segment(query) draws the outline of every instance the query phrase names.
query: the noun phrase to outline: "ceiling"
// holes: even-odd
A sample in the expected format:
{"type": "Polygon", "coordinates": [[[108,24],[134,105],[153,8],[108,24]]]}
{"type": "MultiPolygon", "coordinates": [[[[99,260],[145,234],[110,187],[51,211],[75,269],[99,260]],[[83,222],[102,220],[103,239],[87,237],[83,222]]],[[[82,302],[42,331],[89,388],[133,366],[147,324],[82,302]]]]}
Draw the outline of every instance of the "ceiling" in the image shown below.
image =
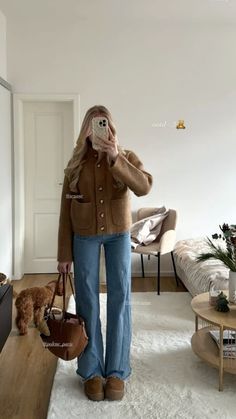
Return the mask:
{"type": "Polygon", "coordinates": [[[236,23],[236,0],[39,0],[0,0],[0,9],[5,15],[9,23],[20,21],[32,21],[36,20],[51,21],[55,20],[68,23],[74,23],[82,20],[93,21],[98,19],[104,21],[115,19],[124,21],[137,22],[147,20],[151,22],[155,22],[190,23],[198,22],[225,23],[236,23]]]}

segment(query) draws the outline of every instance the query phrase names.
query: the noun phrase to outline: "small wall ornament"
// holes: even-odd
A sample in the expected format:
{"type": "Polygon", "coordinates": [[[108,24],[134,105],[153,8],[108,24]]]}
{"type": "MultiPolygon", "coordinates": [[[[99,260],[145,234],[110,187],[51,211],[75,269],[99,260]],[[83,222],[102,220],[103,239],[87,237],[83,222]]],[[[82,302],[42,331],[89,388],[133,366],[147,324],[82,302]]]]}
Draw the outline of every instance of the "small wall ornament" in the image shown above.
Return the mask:
{"type": "Polygon", "coordinates": [[[184,124],[184,120],[179,120],[177,125],[176,128],[177,129],[185,129],[186,128],[184,124]]]}

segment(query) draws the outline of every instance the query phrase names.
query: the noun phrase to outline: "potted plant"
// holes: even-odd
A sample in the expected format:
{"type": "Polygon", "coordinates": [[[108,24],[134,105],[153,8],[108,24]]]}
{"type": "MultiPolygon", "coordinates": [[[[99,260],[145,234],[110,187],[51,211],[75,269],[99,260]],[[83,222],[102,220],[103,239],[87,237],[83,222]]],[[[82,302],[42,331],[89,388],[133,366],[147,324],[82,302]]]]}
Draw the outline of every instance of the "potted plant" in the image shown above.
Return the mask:
{"type": "Polygon", "coordinates": [[[219,226],[224,236],[216,234],[212,235],[213,239],[223,238],[226,243],[226,247],[224,248],[218,244],[213,243],[213,241],[207,236],[207,243],[209,246],[209,252],[202,253],[196,257],[197,262],[205,261],[211,258],[217,259],[223,262],[223,263],[229,270],[229,300],[231,303],[235,303],[236,281],[236,225],[229,225],[224,223],[222,226],[219,226]]]}

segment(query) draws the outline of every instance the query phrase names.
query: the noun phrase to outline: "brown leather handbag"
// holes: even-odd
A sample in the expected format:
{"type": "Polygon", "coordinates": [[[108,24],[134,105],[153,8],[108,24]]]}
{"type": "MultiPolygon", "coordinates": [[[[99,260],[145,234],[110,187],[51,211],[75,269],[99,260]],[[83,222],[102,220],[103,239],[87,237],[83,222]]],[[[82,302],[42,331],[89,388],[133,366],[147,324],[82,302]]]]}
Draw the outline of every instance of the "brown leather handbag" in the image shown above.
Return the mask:
{"type": "Polygon", "coordinates": [[[75,294],[72,283],[71,274],[60,273],[50,307],[46,307],[44,314],[44,319],[46,322],[50,332],[50,336],[47,336],[41,332],[40,336],[43,341],[45,348],[49,349],[55,356],[64,360],[71,360],[76,357],[80,357],[88,344],[88,337],[86,331],[84,319],[81,317],[66,311],[65,307],[66,287],[67,280],[69,277],[70,285],[75,299],[75,294]],[[56,318],[52,310],[53,305],[58,285],[62,275],[63,280],[63,305],[62,316],[60,319],[56,318]]]}

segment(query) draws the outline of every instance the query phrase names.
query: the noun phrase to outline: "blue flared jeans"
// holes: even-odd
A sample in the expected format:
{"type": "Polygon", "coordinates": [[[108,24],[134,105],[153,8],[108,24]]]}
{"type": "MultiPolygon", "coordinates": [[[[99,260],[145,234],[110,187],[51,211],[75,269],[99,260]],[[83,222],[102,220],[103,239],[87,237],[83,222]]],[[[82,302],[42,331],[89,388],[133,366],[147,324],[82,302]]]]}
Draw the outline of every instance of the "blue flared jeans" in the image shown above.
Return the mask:
{"type": "Polygon", "coordinates": [[[76,306],[76,312],[84,318],[89,341],[87,346],[81,356],[77,358],[77,368],[76,372],[84,381],[97,375],[105,377],[111,376],[115,376],[123,380],[127,379],[131,375],[130,353],[132,329],[131,324],[131,252],[130,231],[111,234],[83,236],[74,233],[73,240],[74,274],[75,282],[76,306]],[[104,347],[101,327],[100,312],[99,289],[100,252],[102,244],[104,247],[105,257],[107,292],[106,346],[105,359],[104,361],[104,347]]]}

